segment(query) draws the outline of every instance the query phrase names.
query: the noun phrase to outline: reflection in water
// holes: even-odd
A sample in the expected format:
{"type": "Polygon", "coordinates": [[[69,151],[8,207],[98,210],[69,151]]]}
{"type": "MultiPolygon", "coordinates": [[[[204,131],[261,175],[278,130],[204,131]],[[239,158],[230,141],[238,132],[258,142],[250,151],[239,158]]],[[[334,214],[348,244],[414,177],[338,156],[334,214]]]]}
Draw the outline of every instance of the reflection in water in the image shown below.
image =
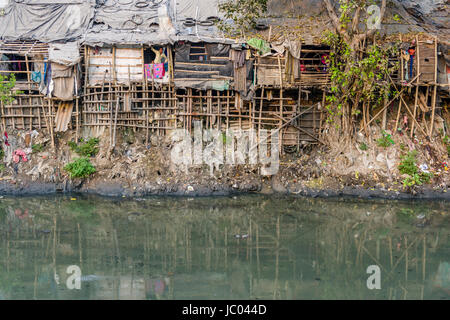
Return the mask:
{"type": "Polygon", "coordinates": [[[0,204],[0,299],[431,299],[450,299],[450,219],[449,204],[444,202],[412,202],[308,199],[293,197],[248,196],[209,198],[176,198],[164,197],[129,200],[81,196],[74,201],[65,196],[25,198],[2,198],[0,204]],[[368,276],[366,270],[369,265],[378,265],[381,270],[381,290],[368,290],[366,283],[368,276]],[[72,289],[76,275],[66,271],[73,264],[81,269],[81,289],[72,289]]]}

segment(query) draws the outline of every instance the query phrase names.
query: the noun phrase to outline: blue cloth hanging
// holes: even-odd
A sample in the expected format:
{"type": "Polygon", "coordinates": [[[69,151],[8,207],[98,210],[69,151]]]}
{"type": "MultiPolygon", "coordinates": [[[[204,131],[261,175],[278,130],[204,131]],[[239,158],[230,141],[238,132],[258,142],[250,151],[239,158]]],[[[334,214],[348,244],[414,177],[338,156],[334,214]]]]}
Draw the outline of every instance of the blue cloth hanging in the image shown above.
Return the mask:
{"type": "Polygon", "coordinates": [[[31,79],[33,82],[40,83],[42,80],[42,75],[40,71],[35,71],[34,72],[33,71],[31,75],[31,79]]]}
{"type": "Polygon", "coordinates": [[[409,73],[409,77],[412,78],[413,76],[413,70],[414,62],[413,64],[414,56],[412,55],[410,55],[410,60],[409,73]]]}

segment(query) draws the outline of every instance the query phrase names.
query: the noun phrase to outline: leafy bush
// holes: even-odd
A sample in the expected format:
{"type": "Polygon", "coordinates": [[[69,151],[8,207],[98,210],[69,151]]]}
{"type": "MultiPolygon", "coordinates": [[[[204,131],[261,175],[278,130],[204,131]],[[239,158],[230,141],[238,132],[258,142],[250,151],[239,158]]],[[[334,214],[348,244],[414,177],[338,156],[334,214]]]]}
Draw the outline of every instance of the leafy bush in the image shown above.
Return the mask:
{"type": "Polygon", "coordinates": [[[364,143],[361,143],[359,147],[360,149],[360,150],[364,151],[368,150],[368,146],[364,143]]]}
{"type": "Polygon", "coordinates": [[[416,162],[417,150],[412,150],[414,151],[409,152],[405,155],[401,157],[401,161],[398,167],[400,173],[410,175],[403,180],[403,187],[411,187],[417,185],[421,185],[424,183],[429,183],[434,174],[427,172],[419,172],[416,162]]]}
{"type": "Polygon", "coordinates": [[[21,94],[24,92],[22,91],[15,91],[14,93],[13,89],[16,85],[16,81],[15,74],[13,73],[8,76],[4,75],[0,73],[0,101],[4,104],[8,104],[12,103],[15,99],[16,94],[21,94]]]}
{"type": "Polygon", "coordinates": [[[447,152],[449,157],[450,157],[450,137],[447,135],[446,134],[443,138],[443,142],[445,146],[446,145],[447,152]]]}
{"type": "Polygon", "coordinates": [[[65,171],[69,172],[71,178],[83,178],[87,177],[96,172],[96,170],[94,166],[93,166],[88,158],[82,157],[84,158],[78,158],[76,159],[72,162],[66,165],[64,168],[65,171]]]}
{"type": "Polygon", "coordinates": [[[3,159],[5,154],[4,153],[3,147],[2,149],[0,146],[0,159],[3,159]]]}
{"type": "Polygon", "coordinates": [[[33,144],[32,147],[32,151],[37,153],[43,151],[43,145],[41,144],[33,144]]]}
{"type": "Polygon", "coordinates": [[[99,139],[97,138],[92,138],[85,142],[82,138],[79,145],[72,141],[69,141],[68,144],[71,149],[71,150],[84,157],[92,157],[96,155],[98,153],[99,149],[98,145],[99,143],[99,139]]]}
{"type": "Polygon", "coordinates": [[[410,176],[404,179],[403,182],[403,186],[406,187],[411,187],[417,185],[422,185],[422,182],[419,174],[415,174],[412,176],[410,176]]]}
{"type": "Polygon", "coordinates": [[[219,11],[223,13],[225,19],[217,21],[217,25],[220,30],[228,33],[232,33],[240,31],[247,31],[256,26],[259,19],[263,17],[267,10],[267,0],[242,0],[238,1],[230,0],[224,0],[219,5],[219,11]],[[233,20],[233,24],[225,23],[229,19],[233,20]]]}
{"type": "Polygon", "coordinates": [[[392,138],[390,134],[386,133],[383,129],[382,133],[382,137],[377,140],[377,144],[378,146],[386,148],[391,146],[392,145],[396,144],[395,143],[392,138]]]}
{"type": "Polygon", "coordinates": [[[399,171],[403,174],[407,174],[411,176],[418,173],[418,168],[416,164],[416,160],[417,152],[418,151],[414,150],[410,152],[409,152],[405,155],[401,157],[401,161],[398,167],[399,171]]]}

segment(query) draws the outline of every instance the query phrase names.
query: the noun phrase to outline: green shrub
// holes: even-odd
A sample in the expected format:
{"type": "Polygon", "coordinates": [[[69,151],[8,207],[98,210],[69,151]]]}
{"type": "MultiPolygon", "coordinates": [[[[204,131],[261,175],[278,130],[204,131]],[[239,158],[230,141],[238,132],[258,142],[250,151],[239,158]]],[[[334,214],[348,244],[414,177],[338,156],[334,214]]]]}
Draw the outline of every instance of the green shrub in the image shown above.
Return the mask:
{"type": "Polygon", "coordinates": [[[364,143],[361,143],[359,147],[360,150],[364,151],[368,150],[368,146],[364,143]]]}
{"type": "Polygon", "coordinates": [[[2,149],[0,146],[0,159],[3,159],[5,154],[4,153],[3,147],[2,149]]]}
{"type": "Polygon", "coordinates": [[[0,172],[3,172],[5,169],[5,165],[2,163],[0,163],[0,172]]]}
{"type": "Polygon", "coordinates": [[[41,144],[33,144],[32,147],[32,151],[37,153],[43,151],[43,145],[41,144]]]}
{"type": "Polygon", "coordinates": [[[429,183],[434,175],[429,172],[419,172],[416,162],[417,150],[412,150],[414,151],[409,152],[405,155],[401,157],[401,161],[398,167],[400,173],[410,175],[403,180],[403,187],[411,187],[417,185],[421,185],[424,183],[429,183]]]}
{"type": "Polygon", "coordinates": [[[445,146],[446,145],[447,152],[449,157],[450,157],[450,137],[447,135],[446,134],[443,138],[443,142],[445,146]]]}
{"type": "Polygon", "coordinates": [[[88,158],[82,157],[84,158],[78,158],[76,159],[72,162],[66,165],[64,168],[65,171],[69,172],[71,178],[83,178],[87,177],[96,172],[96,170],[94,166],[93,166],[88,158]]]}
{"type": "Polygon", "coordinates": [[[382,133],[382,137],[377,140],[377,142],[378,146],[386,148],[391,146],[395,144],[390,134],[386,133],[383,129],[382,133]]]}
{"type": "Polygon", "coordinates": [[[401,161],[398,167],[399,171],[403,174],[407,174],[411,176],[418,173],[418,168],[416,164],[416,160],[417,152],[418,151],[414,150],[410,152],[409,152],[405,155],[401,157],[401,161]]]}
{"type": "Polygon", "coordinates": [[[76,152],[78,154],[83,157],[92,157],[96,155],[98,153],[99,149],[98,145],[99,143],[99,139],[97,138],[92,138],[85,142],[82,138],[79,145],[73,141],[69,141],[68,144],[72,151],[76,152]]]}
{"type": "Polygon", "coordinates": [[[403,186],[406,187],[411,187],[417,185],[422,185],[422,182],[419,174],[415,174],[412,176],[410,176],[404,179],[403,182],[403,186]]]}
{"type": "Polygon", "coordinates": [[[446,145],[450,145],[450,137],[447,135],[446,134],[443,138],[443,143],[446,145]]]}

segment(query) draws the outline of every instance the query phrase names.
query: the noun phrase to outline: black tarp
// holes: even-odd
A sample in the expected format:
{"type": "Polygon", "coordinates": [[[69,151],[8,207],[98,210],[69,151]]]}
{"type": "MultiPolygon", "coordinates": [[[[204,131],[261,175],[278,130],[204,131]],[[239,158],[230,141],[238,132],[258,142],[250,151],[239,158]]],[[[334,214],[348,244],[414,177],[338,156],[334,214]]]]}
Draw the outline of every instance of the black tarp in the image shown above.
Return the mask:
{"type": "Polygon", "coordinates": [[[39,1],[32,1],[19,3],[12,1],[4,10],[4,15],[0,17],[0,38],[3,40],[38,40],[42,42],[67,41],[72,41],[81,38],[87,31],[94,16],[94,8],[89,1],[75,1],[70,4],[66,3],[50,3],[51,1],[43,3],[39,1]]]}

